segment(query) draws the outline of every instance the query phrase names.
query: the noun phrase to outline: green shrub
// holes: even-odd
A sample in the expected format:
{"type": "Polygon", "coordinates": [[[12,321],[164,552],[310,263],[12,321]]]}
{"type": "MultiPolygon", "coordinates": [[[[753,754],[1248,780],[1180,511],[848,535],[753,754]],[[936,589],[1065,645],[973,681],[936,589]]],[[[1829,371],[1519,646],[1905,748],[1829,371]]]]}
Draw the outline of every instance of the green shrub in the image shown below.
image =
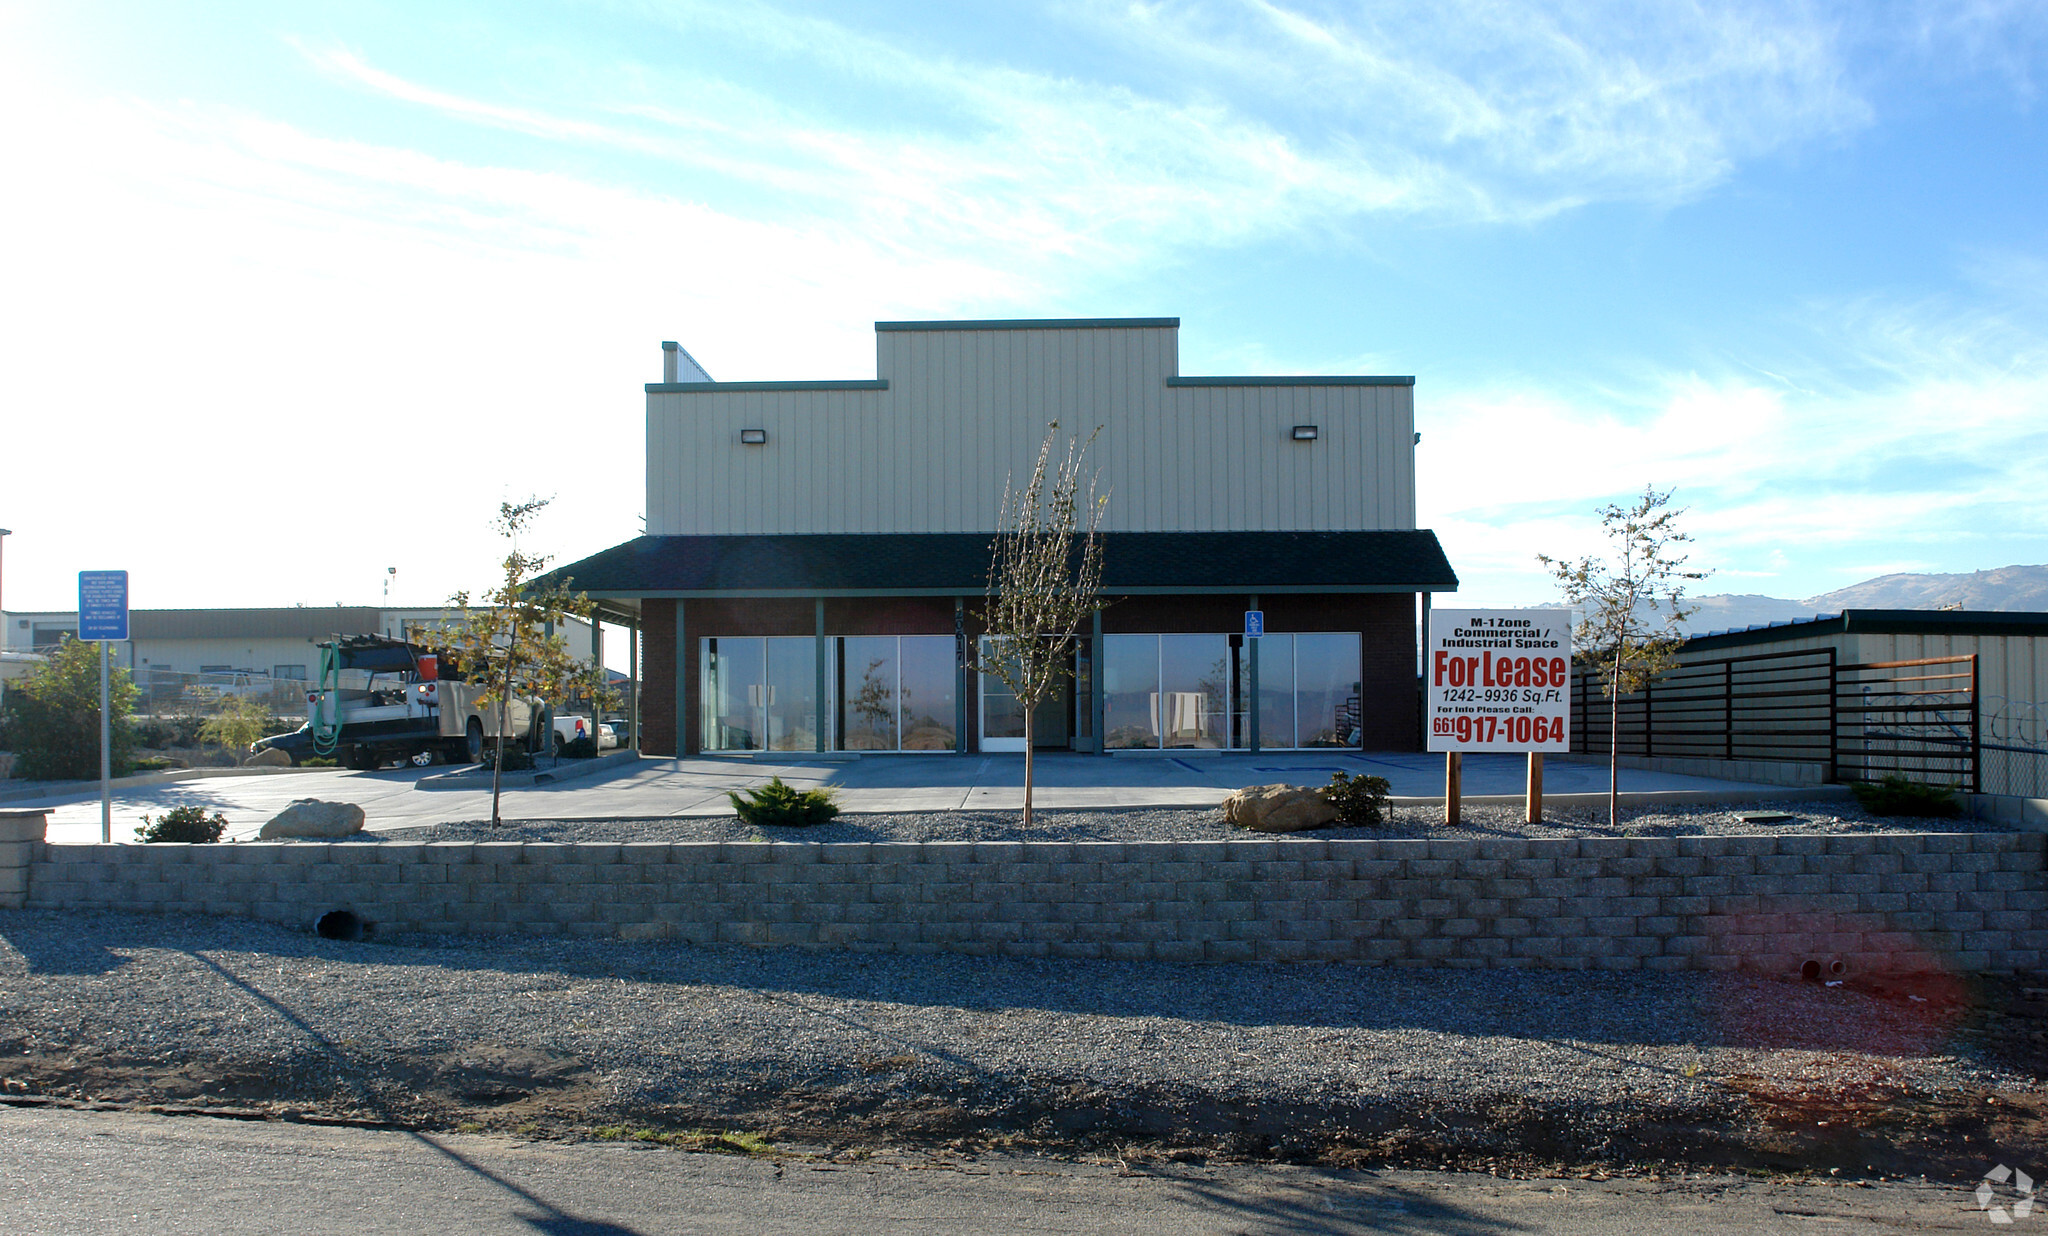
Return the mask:
{"type": "Polygon", "coordinates": [[[198,747],[201,743],[200,734],[207,718],[195,715],[145,716],[134,722],[135,741],[138,746],[153,749],[198,747]]]}
{"type": "MultiPolygon", "coordinates": [[[[99,650],[95,643],[66,638],[29,677],[9,687],[4,697],[8,731],[17,757],[13,776],[31,780],[93,779],[99,776],[99,650]]],[[[113,776],[125,775],[130,768],[134,731],[129,717],[139,693],[124,668],[114,667],[110,674],[111,728],[111,760],[113,776]]]]}
{"type": "Polygon", "coordinates": [[[189,805],[172,809],[159,817],[143,816],[144,825],[135,828],[136,839],[146,843],[214,843],[220,840],[229,822],[219,812],[208,818],[203,807],[189,805]]]}
{"type": "Polygon", "coordinates": [[[840,812],[831,792],[820,789],[799,791],[775,777],[765,786],[746,792],[745,799],[738,792],[728,792],[728,796],[742,822],[756,827],[805,827],[826,823],[840,812]]]}
{"type": "Polygon", "coordinates": [[[1389,799],[1390,783],[1386,778],[1368,775],[1354,777],[1344,772],[1334,772],[1329,784],[1318,791],[1336,810],[1339,823],[1348,826],[1378,825],[1390,819],[1389,799]]]}
{"type": "MultiPolygon", "coordinates": [[[[522,746],[518,746],[509,741],[502,746],[502,771],[510,772],[532,770],[535,766],[535,762],[532,754],[522,746]]],[[[483,764],[487,768],[491,767],[493,757],[487,756],[483,764]]]]}
{"type": "Polygon", "coordinates": [[[148,757],[132,760],[131,771],[137,773],[169,770],[184,767],[183,761],[166,757],[148,757]]]}
{"type": "Polygon", "coordinates": [[[330,756],[312,756],[299,759],[299,767],[330,768],[339,766],[336,759],[330,756]]]}
{"type": "Polygon", "coordinates": [[[598,749],[593,738],[586,735],[561,744],[556,754],[564,758],[579,759],[593,758],[598,755],[598,749]]]}
{"type": "Polygon", "coordinates": [[[1873,815],[1946,818],[1963,815],[1963,806],[1954,787],[1922,784],[1900,774],[1886,774],[1877,782],[1856,782],[1851,785],[1852,792],[1863,809],[1873,815]]]}

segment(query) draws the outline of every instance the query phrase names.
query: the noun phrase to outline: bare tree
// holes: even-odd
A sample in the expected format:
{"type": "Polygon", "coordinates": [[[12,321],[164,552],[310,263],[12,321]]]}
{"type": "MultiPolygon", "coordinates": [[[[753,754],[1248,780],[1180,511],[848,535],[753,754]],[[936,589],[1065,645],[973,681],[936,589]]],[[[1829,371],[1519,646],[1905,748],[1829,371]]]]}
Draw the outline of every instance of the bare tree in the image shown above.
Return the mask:
{"type": "Polygon", "coordinates": [[[1613,548],[1611,562],[1588,556],[1574,561],[1538,556],[1560,585],[1566,603],[1580,613],[1574,629],[1575,644],[1604,665],[1604,691],[1610,703],[1610,758],[1609,825],[1616,826],[1618,814],[1618,717],[1620,696],[1644,690],[1653,680],[1676,664],[1676,652],[1684,638],[1681,627],[1697,607],[1683,604],[1686,584],[1706,578],[1709,572],[1686,570],[1688,555],[1680,548],[1693,539],[1675,523],[1685,510],[1668,508],[1673,491],[1659,492],[1648,486],[1630,506],[1610,504],[1598,508],[1604,533],[1613,548]]]}
{"type": "MultiPolygon", "coordinates": [[[[513,703],[536,699],[549,704],[580,688],[591,694],[594,719],[615,695],[601,666],[581,661],[570,653],[565,637],[554,629],[574,617],[595,623],[594,607],[585,595],[569,591],[569,582],[536,584],[549,561],[546,556],[523,554],[517,540],[551,500],[535,498],[519,504],[502,503],[493,527],[509,542],[500,581],[473,606],[468,591],[456,593],[449,599],[454,611],[439,627],[420,631],[416,637],[449,649],[470,680],[484,686],[478,702],[498,708],[493,761],[491,825],[499,826],[501,782],[513,703]]],[[[541,724],[537,714],[530,724],[541,724]]]]}
{"type": "Polygon", "coordinates": [[[1021,490],[1007,482],[992,554],[984,622],[992,646],[990,656],[974,656],[975,669],[999,681],[1014,694],[1023,713],[1025,758],[1023,825],[1029,829],[1033,815],[1035,710],[1071,672],[1080,624],[1100,607],[1102,556],[1099,522],[1108,497],[1097,493],[1097,475],[1084,471],[1087,451],[1100,431],[1099,425],[1086,439],[1068,438],[1060,455],[1059,423],[1053,420],[1042,443],[1032,475],[1021,490]]]}

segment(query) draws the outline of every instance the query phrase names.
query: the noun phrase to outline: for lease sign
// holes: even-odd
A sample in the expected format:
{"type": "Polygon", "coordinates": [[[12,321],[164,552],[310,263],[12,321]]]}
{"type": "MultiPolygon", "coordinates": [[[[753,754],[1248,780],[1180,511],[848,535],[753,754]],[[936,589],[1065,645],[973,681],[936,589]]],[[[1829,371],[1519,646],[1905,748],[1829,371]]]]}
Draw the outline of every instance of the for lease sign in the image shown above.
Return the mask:
{"type": "Polygon", "coordinates": [[[1430,615],[1425,666],[1428,748],[1431,752],[1496,751],[1565,751],[1569,748],[1570,614],[1563,610],[1433,610],[1430,615]]]}

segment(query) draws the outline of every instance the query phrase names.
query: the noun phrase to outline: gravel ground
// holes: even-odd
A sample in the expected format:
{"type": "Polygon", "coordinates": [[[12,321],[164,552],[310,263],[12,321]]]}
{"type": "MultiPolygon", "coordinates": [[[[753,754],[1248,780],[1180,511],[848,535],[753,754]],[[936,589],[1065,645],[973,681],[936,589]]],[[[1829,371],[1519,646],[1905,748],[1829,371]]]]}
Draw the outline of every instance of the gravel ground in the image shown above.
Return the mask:
{"type": "Polygon", "coordinates": [[[1037,1144],[1137,1139],[1314,1156],[1344,1145],[1392,1161],[1484,1163],[1508,1152],[1541,1159],[1716,1158],[1715,1145],[1773,1135],[1756,1096],[1778,1103],[1877,1104],[1888,1114],[1948,1096],[2022,1092],[2039,1085],[1952,1034],[1965,1007],[1939,990],[1926,998],[1735,976],[1375,969],[1325,965],[1186,965],[889,955],[551,940],[412,937],[401,943],[340,943],[257,922],[175,916],[0,911],[0,1076],[7,1092],[120,1100],[264,1103],[425,1126],[462,1124],[585,1134],[606,1123],[754,1129],[828,1145],[880,1138],[1004,1138],[1037,1144]]]}
{"type": "MultiPolygon", "coordinates": [[[[1017,811],[964,811],[891,814],[844,814],[824,826],[768,832],[742,824],[735,816],[601,821],[517,821],[492,829],[487,822],[457,823],[386,831],[362,838],[397,841],[514,840],[576,842],[800,840],[821,842],[1008,841],[1163,841],[1257,835],[1227,824],[1216,808],[1135,809],[1039,811],[1027,832],[1017,811]]],[[[1476,838],[1725,835],[1770,833],[1939,832],[2005,831],[2004,826],[1969,819],[1874,818],[1848,799],[1834,801],[1624,808],[1619,828],[1610,828],[1604,808],[1549,809],[1542,824],[1527,824],[1519,807],[1467,807],[1461,827],[1443,825],[1440,808],[1395,807],[1390,823],[1375,827],[1325,829],[1307,835],[1323,838],[1476,838]],[[1745,820],[1758,815],[1782,815],[1776,820],[1745,820]]]]}

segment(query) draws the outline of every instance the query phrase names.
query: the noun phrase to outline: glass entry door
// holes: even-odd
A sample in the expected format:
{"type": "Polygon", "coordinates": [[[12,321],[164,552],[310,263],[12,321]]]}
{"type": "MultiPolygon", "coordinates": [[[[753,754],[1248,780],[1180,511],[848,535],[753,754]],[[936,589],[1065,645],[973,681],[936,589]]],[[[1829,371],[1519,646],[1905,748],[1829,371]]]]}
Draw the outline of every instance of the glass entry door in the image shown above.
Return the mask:
{"type": "MultiPolygon", "coordinates": [[[[984,672],[980,676],[980,750],[986,752],[1023,752],[1026,745],[1024,712],[1013,692],[995,676],[984,672]]],[[[980,642],[980,657],[984,663],[994,660],[1003,641],[984,636],[980,642]]]]}

